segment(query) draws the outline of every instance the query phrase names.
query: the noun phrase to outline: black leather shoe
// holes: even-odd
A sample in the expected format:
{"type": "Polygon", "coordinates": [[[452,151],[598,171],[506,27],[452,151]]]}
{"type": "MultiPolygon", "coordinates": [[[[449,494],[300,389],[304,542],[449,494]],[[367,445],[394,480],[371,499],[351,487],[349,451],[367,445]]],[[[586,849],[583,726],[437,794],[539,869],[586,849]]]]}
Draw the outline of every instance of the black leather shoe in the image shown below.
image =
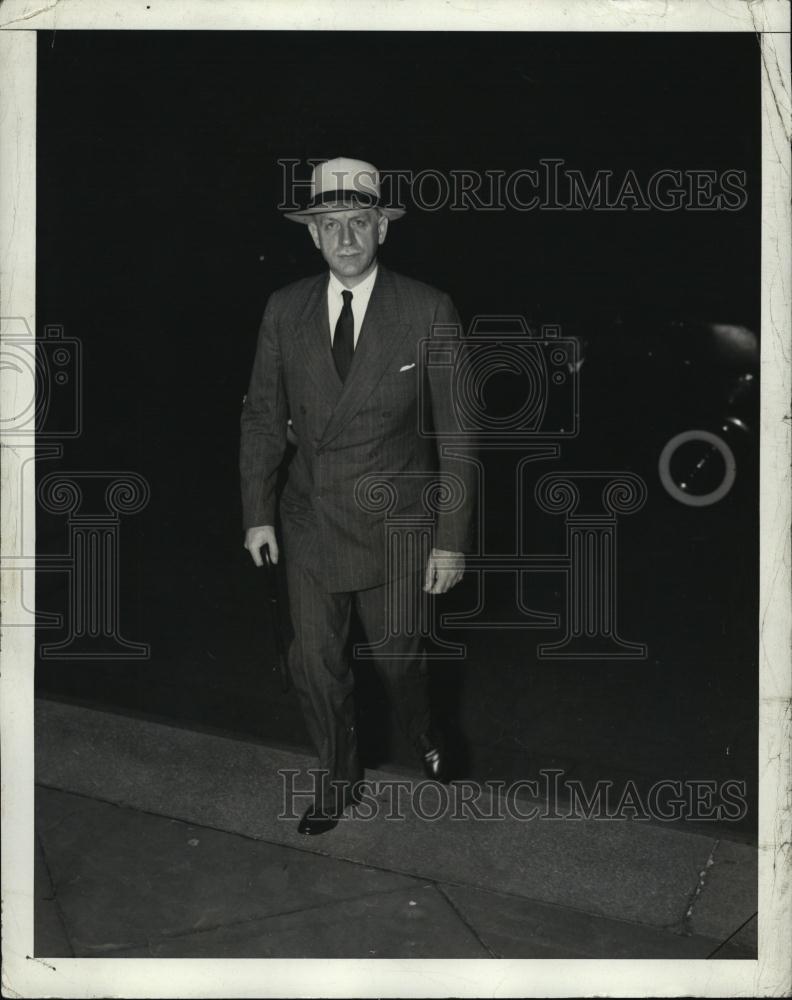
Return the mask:
{"type": "MultiPolygon", "coordinates": [[[[298,826],[298,832],[303,835],[312,836],[320,835],[335,828],[338,824],[341,814],[331,814],[315,809],[315,806],[310,806],[303,815],[298,826]]],[[[356,782],[346,793],[344,797],[344,808],[356,804],[360,801],[361,791],[356,782]]]]}
{"type": "Polygon", "coordinates": [[[338,818],[329,815],[321,812],[315,812],[313,807],[309,807],[303,815],[298,826],[298,832],[303,835],[312,836],[320,835],[329,831],[336,827],[338,823],[338,818]]]}
{"type": "Polygon", "coordinates": [[[434,735],[428,735],[421,738],[419,748],[423,770],[426,777],[431,780],[446,784],[450,781],[448,762],[443,741],[434,735]]]}

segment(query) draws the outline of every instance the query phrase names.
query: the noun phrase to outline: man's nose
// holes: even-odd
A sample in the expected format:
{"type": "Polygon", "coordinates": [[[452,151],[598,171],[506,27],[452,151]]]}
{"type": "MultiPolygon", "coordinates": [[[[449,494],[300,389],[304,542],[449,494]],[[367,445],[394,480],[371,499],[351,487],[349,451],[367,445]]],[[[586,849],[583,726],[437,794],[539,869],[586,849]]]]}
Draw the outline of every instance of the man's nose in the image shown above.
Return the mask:
{"type": "Polygon", "coordinates": [[[348,245],[354,242],[353,237],[353,232],[350,224],[346,224],[342,223],[341,228],[341,237],[340,237],[342,245],[348,245]]]}

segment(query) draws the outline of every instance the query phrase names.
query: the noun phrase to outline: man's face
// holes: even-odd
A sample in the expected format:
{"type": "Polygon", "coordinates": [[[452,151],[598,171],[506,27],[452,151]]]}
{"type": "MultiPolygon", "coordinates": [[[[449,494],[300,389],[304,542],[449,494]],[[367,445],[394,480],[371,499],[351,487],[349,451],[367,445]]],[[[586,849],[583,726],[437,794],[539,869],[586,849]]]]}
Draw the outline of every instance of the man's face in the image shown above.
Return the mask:
{"type": "Polygon", "coordinates": [[[389,219],[373,208],[344,210],[319,214],[308,226],[314,242],[335,276],[347,287],[353,287],[367,277],[374,265],[378,246],[384,243],[389,219]]]}

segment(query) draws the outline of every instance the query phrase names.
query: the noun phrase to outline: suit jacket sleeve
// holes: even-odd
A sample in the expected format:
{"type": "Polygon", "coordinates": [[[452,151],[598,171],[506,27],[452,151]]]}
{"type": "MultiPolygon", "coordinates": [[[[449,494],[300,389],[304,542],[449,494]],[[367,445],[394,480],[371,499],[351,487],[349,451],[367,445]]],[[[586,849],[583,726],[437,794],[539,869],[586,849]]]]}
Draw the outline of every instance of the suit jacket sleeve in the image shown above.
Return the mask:
{"type": "Polygon", "coordinates": [[[260,329],[253,368],[241,418],[240,469],[244,528],[271,524],[275,523],[277,473],[285,452],[288,408],[283,378],[275,295],[267,303],[260,329]]]}
{"type": "MultiPolygon", "coordinates": [[[[472,523],[476,500],[477,481],[473,434],[460,421],[452,389],[454,368],[428,366],[432,417],[436,438],[441,488],[443,493],[443,475],[448,477],[452,495],[446,509],[438,512],[434,546],[441,549],[458,552],[470,551],[472,544],[472,523]],[[451,452],[470,456],[468,461],[455,457],[451,452]]],[[[456,325],[461,331],[461,322],[451,299],[443,293],[435,311],[433,324],[456,325]]],[[[461,360],[463,345],[459,345],[458,364],[461,360]]]]}

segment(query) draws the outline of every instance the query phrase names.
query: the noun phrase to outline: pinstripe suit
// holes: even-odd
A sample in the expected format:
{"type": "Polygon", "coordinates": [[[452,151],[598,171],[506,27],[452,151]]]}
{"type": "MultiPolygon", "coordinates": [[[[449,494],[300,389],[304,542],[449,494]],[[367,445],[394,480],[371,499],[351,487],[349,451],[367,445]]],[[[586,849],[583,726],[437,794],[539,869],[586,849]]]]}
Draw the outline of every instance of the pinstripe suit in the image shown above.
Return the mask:
{"type": "MultiPolygon", "coordinates": [[[[396,274],[380,265],[347,380],[342,384],[333,362],[327,307],[327,274],[306,278],[274,293],[267,302],[243,415],[240,464],[245,528],[275,523],[275,478],[285,450],[287,418],[291,418],[298,443],[281,499],[284,552],[295,633],[289,662],[309,730],[329,777],[353,780],[358,776],[351,672],[343,654],[353,603],[372,643],[385,633],[385,601],[395,573],[387,566],[385,512],[367,508],[356,488],[366,476],[382,479],[394,494],[390,512],[420,512],[424,487],[439,472],[456,474],[465,486],[464,500],[456,509],[438,515],[433,544],[440,549],[463,552],[468,546],[473,488],[471,464],[441,455],[433,440],[420,434],[418,379],[424,379],[434,427],[441,445],[444,433],[458,436],[448,370],[422,367],[418,347],[434,325],[459,323],[450,298],[430,286],[396,274]]],[[[415,741],[428,729],[428,707],[418,634],[392,635],[378,665],[404,730],[415,741]]],[[[424,565],[401,566],[398,574],[404,599],[414,601],[424,565]]]]}

